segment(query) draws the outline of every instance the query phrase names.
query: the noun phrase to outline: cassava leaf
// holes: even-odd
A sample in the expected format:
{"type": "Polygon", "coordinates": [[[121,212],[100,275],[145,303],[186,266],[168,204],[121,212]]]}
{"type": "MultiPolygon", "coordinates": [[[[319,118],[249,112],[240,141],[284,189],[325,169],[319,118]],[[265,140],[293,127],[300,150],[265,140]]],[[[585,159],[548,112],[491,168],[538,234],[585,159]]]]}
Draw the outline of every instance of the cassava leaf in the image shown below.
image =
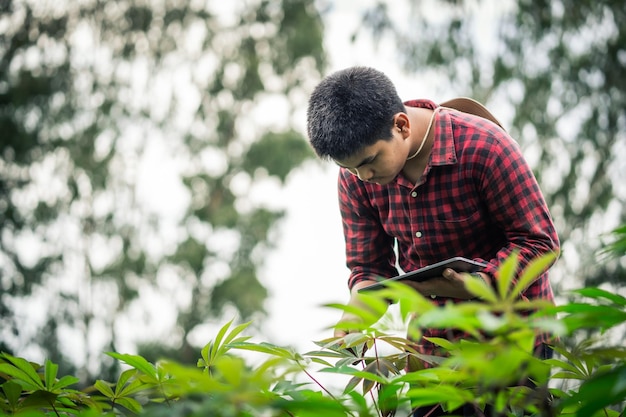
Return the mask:
{"type": "Polygon", "coordinates": [[[123,362],[157,381],[157,374],[156,367],[141,356],[138,355],[122,354],[114,352],[107,352],[108,355],[123,362]]]}
{"type": "Polygon", "coordinates": [[[518,260],[518,253],[514,250],[500,266],[498,273],[497,285],[499,298],[506,301],[509,288],[514,280],[519,261],[518,260]]]}
{"type": "Polygon", "coordinates": [[[142,409],[141,404],[136,400],[131,398],[125,397],[117,399],[117,403],[127,409],[136,414],[140,413],[142,409]]]}
{"type": "Polygon", "coordinates": [[[54,363],[47,359],[45,360],[44,367],[44,373],[45,387],[49,390],[51,390],[55,382],[57,374],[58,369],[58,365],[54,364],[54,363]]]}
{"type": "Polygon", "coordinates": [[[549,266],[553,264],[557,256],[556,252],[550,252],[532,260],[519,277],[514,287],[507,296],[507,301],[511,302],[519,297],[521,293],[545,271],[547,270],[549,266]]]}
{"type": "MultiPolygon", "coordinates": [[[[2,356],[10,362],[16,370],[20,376],[19,378],[28,383],[31,384],[39,389],[45,389],[44,385],[40,377],[37,373],[33,364],[23,358],[15,357],[6,353],[3,353],[2,356]]],[[[15,376],[8,372],[7,372],[10,375],[15,376]]]]}
{"type": "Polygon", "coordinates": [[[598,299],[603,298],[608,300],[617,305],[622,307],[626,306],[626,298],[616,293],[612,293],[602,289],[594,287],[584,288],[571,291],[586,297],[598,299]]]}
{"type": "Polygon", "coordinates": [[[98,380],[94,383],[94,387],[102,394],[108,398],[111,399],[115,397],[115,395],[112,389],[111,388],[109,383],[103,380],[98,380]]]}
{"type": "Polygon", "coordinates": [[[138,371],[135,369],[129,369],[122,372],[119,377],[115,388],[115,395],[117,396],[121,395],[121,392],[124,388],[130,379],[138,374],[138,371]]]}
{"type": "Polygon", "coordinates": [[[498,301],[497,296],[490,284],[484,281],[483,279],[475,277],[469,274],[464,274],[465,278],[464,284],[468,291],[477,297],[486,302],[491,303],[495,303],[498,301]]]}
{"type": "Polygon", "coordinates": [[[22,387],[15,382],[9,380],[1,385],[3,392],[4,390],[6,400],[12,408],[16,408],[22,393],[22,387]]]}
{"type": "Polygon", "coordinates": [[[57,391],[67,387],[71,385],[77,384],[81,380],[78,378],[73,376],[67,375],[66,375],[62,377],[57,381],[56,381],[50,389],[53,391],[57,391]]]}

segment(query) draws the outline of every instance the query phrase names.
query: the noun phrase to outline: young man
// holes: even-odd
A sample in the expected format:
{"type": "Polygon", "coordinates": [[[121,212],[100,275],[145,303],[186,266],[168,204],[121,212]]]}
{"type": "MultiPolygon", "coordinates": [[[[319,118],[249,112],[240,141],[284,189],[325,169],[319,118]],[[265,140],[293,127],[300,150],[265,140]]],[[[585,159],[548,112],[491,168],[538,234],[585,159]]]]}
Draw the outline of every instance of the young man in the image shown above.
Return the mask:
{"type": "MultiPolygon", "coordinates": [[[[350,304],[357,304],[357,290],[376,282],[376,278],[398,276],[394,246],[397,241],[398,255],[397,263],[405,273],[455,256],[463,256],[488,264],[479,274],[485,281],[494,283],[499,265],[515,250],[519,253],[521,271],[535,257],[559,250],[558,237],[544,199],[533,174],[516,143],[498,124],[491,114],[477,103],[469,101],[469,109],[483,117],[437,105],[430,100],[412,100],[403,103],[391,81],[382,72],[366,67],[353,67],[331,74],[316,87],[309,100],[307,126],[310,143],[320,158],[332,160],[340,166],[338,185],[339,200],[346,246],[346,260],[350,273],[348,284],[351,291],[350,304]]],[[[471,297],[464,287],[464,274],[448,269],[438,278],[411,285],[423,295],[433,297],[433,302],[442,305],[448,301],[460,302],[471,297]]],[[[524,298],[553,300],[553,292],[545,272],[521,294],[524,298]]],[[[418,346],[422,353],[432,353],[435,346],[420,340],[418,346]]],[[[447,337],[447,330],[429,330],[424,336],[447,337]]],[[[354,322],[357,318],[345,313],[339,323],[354,322]]],[[[335,337],[345,336],[347,332],[337,328],[335,337]]],[[[539,337],[536,344],[541,348],[545,337],[539,337]]]]}

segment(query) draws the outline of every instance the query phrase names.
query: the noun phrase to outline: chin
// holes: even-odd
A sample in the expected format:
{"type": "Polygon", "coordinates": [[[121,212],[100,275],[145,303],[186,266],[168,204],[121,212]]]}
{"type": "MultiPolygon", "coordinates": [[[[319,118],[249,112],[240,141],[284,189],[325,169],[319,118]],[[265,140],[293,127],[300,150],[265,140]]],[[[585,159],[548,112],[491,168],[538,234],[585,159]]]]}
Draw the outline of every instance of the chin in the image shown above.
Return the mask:
{"type": "Polygon", "coordinates": [[[372,180],[367,181],[367,182],[379,185],[386,185],[391,182],[392,178],[391,179],[388,177],[380,177],[372,180]]]}

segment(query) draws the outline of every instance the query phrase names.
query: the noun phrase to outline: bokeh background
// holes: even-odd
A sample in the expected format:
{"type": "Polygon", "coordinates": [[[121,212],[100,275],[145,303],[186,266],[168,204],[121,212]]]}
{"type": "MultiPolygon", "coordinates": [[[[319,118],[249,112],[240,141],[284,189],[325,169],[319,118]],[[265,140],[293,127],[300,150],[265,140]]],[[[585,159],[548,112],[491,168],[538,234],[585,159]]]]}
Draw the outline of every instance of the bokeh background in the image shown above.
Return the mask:
{"type": "Polygon", "coordinates": [[[174,0],[2,0],[0,12],[0,349],[40,363],[46,357],[61,365],[61,372],[106,380],[119,369],[103,352],[139,353],[152,361],[164,356],[195,364],[201,348],[227,320],[250,321],[255,338],[305,351],[314,349],[313,341],[328,337],[339,314],[323,304],[347,301],[347,275],[335,188],[337,168],[315,159],[306,141],[306,107],[308,94],[325,74],[352,65],[369,65],[384,71],[395,81],[402,99],[427,98],[440,102],[458,96],[470,96],[486,104],[521,145],[540,182],[559,231],[563,253],[552,274],[555,291],[564,300],[569,289],[595,285],[623,292],[625,259],[602,259],[598,251],[610,231],[626,220],[626,12],[623,1],[457,0],[422,1],[282,0],[186,1],[174,0]]]}

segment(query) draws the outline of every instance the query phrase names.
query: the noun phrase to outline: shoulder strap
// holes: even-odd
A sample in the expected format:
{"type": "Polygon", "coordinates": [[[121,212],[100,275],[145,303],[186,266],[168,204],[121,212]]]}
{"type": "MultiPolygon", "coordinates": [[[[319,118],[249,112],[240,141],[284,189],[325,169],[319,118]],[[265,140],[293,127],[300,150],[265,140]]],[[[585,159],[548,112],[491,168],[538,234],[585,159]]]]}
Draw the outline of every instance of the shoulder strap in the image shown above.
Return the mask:
{"type": "Polygon", "coordinates": [[[485,108],[482,104],[475,100],[470,98],[464,97],[459,97],[447,101],[440,104],[440,106],[451,108],[462,112],[471,114],[479,116],[493,122],[499,126],[504,129],[500,122],[492,115],[490,111],[485,108]]]}

